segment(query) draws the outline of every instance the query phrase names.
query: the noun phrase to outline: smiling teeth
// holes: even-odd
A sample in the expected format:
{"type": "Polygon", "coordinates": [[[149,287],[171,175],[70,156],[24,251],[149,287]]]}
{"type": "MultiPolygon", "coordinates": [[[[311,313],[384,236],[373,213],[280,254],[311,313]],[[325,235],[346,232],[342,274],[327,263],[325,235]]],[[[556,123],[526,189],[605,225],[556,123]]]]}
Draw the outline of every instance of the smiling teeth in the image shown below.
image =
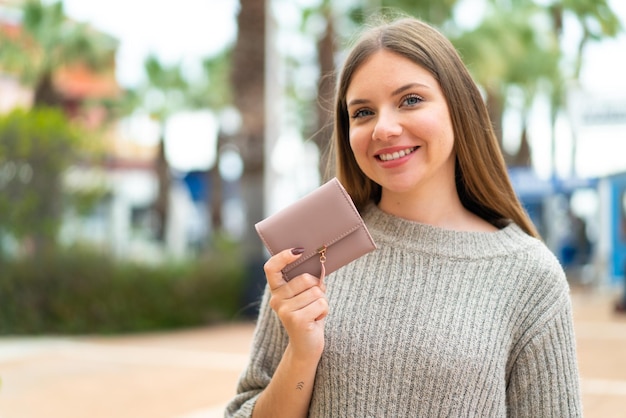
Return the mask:
{"type": "Polygon", "coordinates": [[[380,160],[385,161],[389,161],[401,158],[415,151],[418,147],[411,147],[413,148],[409,148],[392,153],[384,154],[379,155],[380,160]]]}

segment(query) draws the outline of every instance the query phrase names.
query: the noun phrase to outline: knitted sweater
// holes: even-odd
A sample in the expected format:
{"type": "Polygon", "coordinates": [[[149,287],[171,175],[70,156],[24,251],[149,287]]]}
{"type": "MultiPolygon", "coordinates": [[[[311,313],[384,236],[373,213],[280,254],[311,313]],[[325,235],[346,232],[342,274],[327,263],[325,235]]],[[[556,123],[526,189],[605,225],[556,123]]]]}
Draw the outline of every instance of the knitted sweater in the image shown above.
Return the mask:
{"type": "MultiPolygon", "coordinates": [[[[501,417],[582,417],[574,335],[568,286],[562,269],[553,254],[538,240],[530,237],[514,224],[492,233],[452,231],[409,221],[389,215],[372,205],[362,215],[378,248],[327,277],[327,294],[330,310],[325,326],[325,349],[319,363],[309,413],[309,417],[501,417]]],[[[267,289],[262,302],[253,344],[251,360],[238,385],[238,393],[228,407],[225,417],[251,417],[256,399],[269,382],[286,347],[288,338],[276,315],[268,306],[267,289]]]]}

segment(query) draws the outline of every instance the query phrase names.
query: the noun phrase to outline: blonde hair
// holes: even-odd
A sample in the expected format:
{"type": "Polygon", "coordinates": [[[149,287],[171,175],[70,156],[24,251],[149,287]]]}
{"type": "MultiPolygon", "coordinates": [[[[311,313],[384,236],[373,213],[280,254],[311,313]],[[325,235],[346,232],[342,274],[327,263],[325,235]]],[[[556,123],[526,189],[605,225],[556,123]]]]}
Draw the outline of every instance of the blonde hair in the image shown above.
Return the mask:
{"type": "Polygon", "coordinates": [[[360,36],[346,58],[338,80],[336,93],[334,131],[331,146],[335,156],[335,173],[353,199],[357,208],[362,209],[370,202],[379,202],[381,195],[381,187],[365,176],[357,164],[349,144],[349,118],[346,101],[346,93],[354,73],[371,55],[383,48],[407,58],[430,72],[438,82],[447,101],[455,139],[456,164],[455,171],[457,192],[464,207],[497,227],[502,227],[512,221],[522,228],[529,235],[539,237],[538,232],[519,201],[510,182],[503,157],[495,135],[481,94],[456,50],[449,40],[433,27],[415,18],[404,17],[369,29],[360,36]]]}

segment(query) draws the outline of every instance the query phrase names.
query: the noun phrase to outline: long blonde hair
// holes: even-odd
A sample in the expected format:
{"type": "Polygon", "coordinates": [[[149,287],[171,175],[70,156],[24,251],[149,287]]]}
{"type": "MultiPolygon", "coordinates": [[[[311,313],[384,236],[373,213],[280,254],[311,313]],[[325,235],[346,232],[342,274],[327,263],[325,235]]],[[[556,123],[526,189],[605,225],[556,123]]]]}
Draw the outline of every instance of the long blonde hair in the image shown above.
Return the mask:
{"type": "Polygon", "coordinates": [[[331,147],[335,155],[336,175],[353,199],[357,208],[362,209],[371,201],[378,202],[381,196],[381,187],[365,176],[357,164],[349,144],[349,118],[346,101],[346,93],[354,73],[371,55],[383,48],[407,58],[429,71],[438,82],[447,101],[455,138],[456,163],[455,172],[457,192],[464,207],[497,227],[502,227],[511,221],[517,224],[529,235],[539,237],[535,227],[516,196],[507,173],[506,166],[482,97],[469,72],[451,42],[436,29],[417,19],[405,17],[366,30],[360,37],[347,56],[339,77],[336,93],[334,131],[331,147]]]}

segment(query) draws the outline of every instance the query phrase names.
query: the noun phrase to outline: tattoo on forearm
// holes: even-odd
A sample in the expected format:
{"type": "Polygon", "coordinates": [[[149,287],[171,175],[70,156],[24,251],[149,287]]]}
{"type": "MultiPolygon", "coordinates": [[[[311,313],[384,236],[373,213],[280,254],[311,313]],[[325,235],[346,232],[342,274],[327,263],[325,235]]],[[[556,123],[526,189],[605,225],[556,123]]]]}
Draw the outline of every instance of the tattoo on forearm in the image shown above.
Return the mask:
{"type": "Polygon", "coordinates": [[[297,383],[296,388],[298,390],[302,390],[304,386],[304,381],[303,383],[302,381],[297,383]]]}

